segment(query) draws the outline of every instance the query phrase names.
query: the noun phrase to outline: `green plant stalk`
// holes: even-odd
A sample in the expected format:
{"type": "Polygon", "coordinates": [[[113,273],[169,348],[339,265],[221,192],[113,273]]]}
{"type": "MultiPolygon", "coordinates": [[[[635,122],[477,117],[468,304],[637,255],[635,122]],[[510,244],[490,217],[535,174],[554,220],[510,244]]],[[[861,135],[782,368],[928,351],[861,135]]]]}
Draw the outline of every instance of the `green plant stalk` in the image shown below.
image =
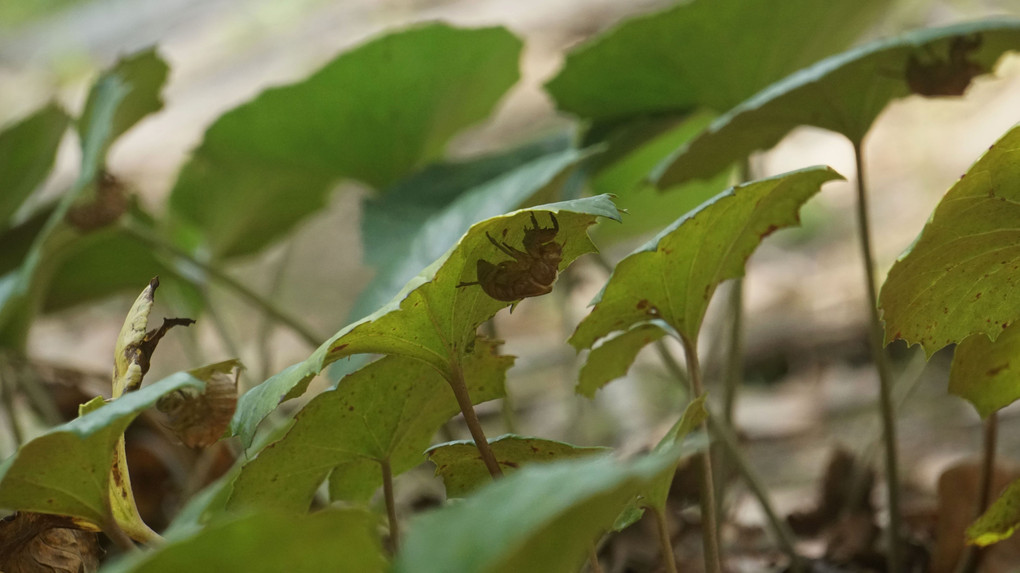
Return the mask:
{"type": "Polygon", "coordinates": [[[735,465],[751,492],[759,501],[779,544],[781,550],[786,553],[791,562],[790,570],[796,573],[804,570],[804,565],[795,548],[795,536],[785,521],[781,519],[768,499],[766,489],[758,475],[741,451],[736,437],[725,422],[721,420],[709,410],[708,424],[714,436],[719,439],[730,461],[735,465]]]}
{"type": "Polygon", "coordinates": [[[496,459],[486,438],[470,398],[465,380],[459,364],[453,364],[451,369],[452,375],[447,381],[453,391],[463,416],[484,464],[494,479],[502,477],[503,473],[496,459]]]}
{"type": "Polygon", "coordinates": [[[385,458],[380,460],[383,482],[383,489],[389,525],[390,539],[393,552],[396,553],[399,548],[399,524],[397,519],[393,483],[393,476],[389,458],[385,458]]]}
{"type": "Polygon", "coordinates": [[[666,520],[664,513],[657,508],[653,507],[650,510],[653,514],[656,520],[660,550],[665,567],[666,573],[677,573],[675,558],[666,520]]]}
{"type": "MultiPolygon", "coordinates": [[[[858,457],[861,463],[855,464],[850,482],[851,486],[840,511],[841,515],[846,513],[849,508],[855,506],[866,496],[870,496],[870,491],[865,491],[866,476],[869,468],[877,455],[883,436],[882,432],[875,432],[867,441],[867,446],[858,457]]],[[[927,363],[923,351],[917,350],[908,364],[897,376],[896,390],[900,394],[894,398],[896,411],[902,408],[920,385],[921,376],[927,363]],[[899,391],[900,387],[904,387],[903,391],[899,391]]]]}
{"type": "MultiPolygon", "coordinates": [[[[730,320],[725,350],[726,356],[722,388],[722,422],[726,428],[734,428],[734,409],[739,386],[743,379],[743,358],[744,352],[743,329],[743,287],[744,277],[739,277],[732,282],[728,291],[727,308],[730,320]]],[[[715,458],[717,486],[716,496],[718,515],[724,515],[725,492],[732,470],[728,462],[728,457],[715,458]]]]}
{"type": "MultiPolygon", "coordinates": [[[[719,423],[718,417],[713,414],[712,410],[708,408],[708,429],[720,438],[719,442],[727,456],[733,459],[737,470],[741,477],[748,485],[751,492],[756,498],[766,515],[770,516],[770,525],[774,536],[788,553],[794,571],[798,570],[803,565],[794,549],[794,536],[782,520],[778,519],[778,514],[773,507],[760,480],[751,465],[743,454],[735,438],[725,439],[725,436],[718,436],[719,430],[727,427],[719,423]]],[[[672,375],[682,381],[686,379],[683,370],[669,351],[664,347],[659,351],[665,365],[672,375]]]]}
{"type": "Polygon", "coordinates": [[[146,230],[140,228],[137,224],[126,223],[122,226],[129,235],[152,248],[158,249],[177,257],[198,268],[212,278],[226,286],[251,304],[281,324],[285,325],[293,331],[310,346],[314,348],[320,344],[322,339],[309,328],[296,319],[287,314],[270,302],[214,266],[201,261],[190,254],[170,244],[146,230]]]}
{"type": "Polygon", "coordinates": [[[737,390],[743,379],[744,334],[743,329],[743,285],[744,281],[742,277],[734,280],[730,288],[728,300],[728,308],[731,320],[730,324],[728,345],[726,349],[727,353],[722,392],[722,420],[728,427],[732,427],[733,421],[737,390]]]}
{"type": "MultiPolygon", "coordinates": [[[[984,513],[987,509],[991,500],[991,493],[995,471],[995,463],[998,437],[998,417],[997,412],[993,412],[985,421],[984,425],[982,462],[978,496],[975,515],[975,519],[984,513]]],[[[956,568],[956,573],[975,573],[979,567],[982,549],[974,545],[967,545],[965,551],[956,568]]]]}
{"type": "MultiPolygon", "coordinates": [[[[699,456],[701,469],[701,504],[704,556],[706,573],[721,573],[721,562],[718,535],[718,518],[716,513],[715,486],[713,478],[711,455],[709,447],[699,456]]],[[[701,378],[700,365],[698,360],[696,342],[689,340],[686,336],[682,336],[681,341],[686,356],[688,376],[691,386],[692,399],[697,399],[705,393],[701,378]]],[[[700,427],[707,432],[707,425],[704,421],[700,427]]]]}
{"type": "Polygon", "coordinates": [[[887,484],[889,515],[887,571],[891,573],[899,573],[901,563],[899,534],[901,527],[898,487],[898,463],[896,433],[889,361],[883,345],[883,328],[879,317],[874,266],[868,219],[868,208],[861,141],[853,141],[857,181],[857,208],[858,232],[864,267],[869,316],[869,340],[879,379],[880,410],[885,444],[885,472],[887,484]]]}

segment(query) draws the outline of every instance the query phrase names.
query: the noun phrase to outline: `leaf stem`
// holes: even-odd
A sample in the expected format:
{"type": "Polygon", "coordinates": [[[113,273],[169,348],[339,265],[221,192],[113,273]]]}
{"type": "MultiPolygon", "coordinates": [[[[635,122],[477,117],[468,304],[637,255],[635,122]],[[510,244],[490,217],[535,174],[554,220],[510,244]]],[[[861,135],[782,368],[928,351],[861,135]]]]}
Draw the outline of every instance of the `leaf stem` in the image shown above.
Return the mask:
{"type": "MultiPolygon", "coordinates": [[[[704,556],[706,573],[721,573],[721,562],[718,535],[718,519],[716,511],[715,490],[710,452],[712,448],[707,448],[699,457],[701,469],[701,504],[704,556]]],[[[700,365],[698,360],[696,342],[691,341],[685,336],[681,336],[681,342],[684,349],[687,363],[687,371],[692,393],[692,399],[697,399],[705,393],[701,378],[700,365]]],[[[703,422],[701,426],[703,430],[707,431],[707,423],[703,422]]]]}
{"type": "Polygon", "coordinates": [[[709,414],[707,420],[713,436],[719,439],[729,459],[737,468],[745,483],[759,503],[767,518],[782,551],[787,554],[791,562],[790,570],[796,573],[804,570],[802,561],[795,548],[795,537],[785,520],[781,519],[769,500],[766,489],[761,479],[741,451],[736,437],[725,422],[708,410],[709,414]]]}
{"type": "MultiPolygon", "coordinates": [[[[975,517],[982,515],[987,509],[991,500],[991,493],[995,472],[995,462],[998,437],[998,417],[997,412],[993,412],[985,421],[984,426],[982,463],[975,517]]],[[[974,545],[968,545],[956,569],[956,573],[972,573],[976,572],[980,563],[981,549],[974,545]]]]}
{"type": "Polygon", "coordinates": [[[727,348],[726,367],[723,380],[722,399],[723,406],[722,413],[723,421],[727,427],[732,427],[737,390],[743,379],[743,359],[744,351],[743,318],[743,290],[744,278],[735,278],[730,287],[728,301],[728,307],[730,318],[729,338],[727,348]]]}
{"type": "Polygon", "coordinates": [[[459,364],[454,364],[451,369],[452,375],[448,380],[456,398],[466,423],[482,459],[493,479],[502,477],[503,473],[489,445],[471,401],[463,374],[459,364]]]}
{"type": "MultiPolygon", "coordinates": [[[[734,412],[738,389],[743,380],[743,358],[744,352],[743,329],[743,291],[744,277],[738,277],[731,282],[727,299],[727,310],[730,318],[725,350],[726,356],[722,384],[722,424],[727,428],[734,428],[734,412]]],[[[715,458],[717,487],[716,495],[718,515],[724,515],[725,492],[732,470],[727,456],[715,458]]]]}
{"type": "Polygon", "coordinates": [[[669,534],[668,525],[664,513],[655,507],[648,508],[653,514],[655,518],[657,526],[660,550],[665,567],[666,573],[677,573],[676,564],[676,560],[669,534]]]}
{"type": "Polygon", "coordinates": [[[152,248],[161,250],[194,266],[233,291],[252,305],[258,308],[278,322],[288,327],[311,347],[316,347],[321,343],[322,338],[313,333],[311,329],[238,281],[214,266],[199,260],[192,255],[167,242],[146,229],[141,228],[138,224],[127,222],[122,225],[128,235],[152,248]]]}
{"type": "MultiPolygon", "coordinates": [[[[708,429],[717,437],[727,457],[732,459],[736,468],[769,519],[773,533],[791,560],[791,571],[800,571],[803,563],[795,552],[794,537],[784,521],[780,520],[767,495],[765,487],[751,465],[741,451],[736,439],[725,424],[721,422],[711,408],[707,408],[708,418],[708,429]]],[[[676,360],[666,347],[662,346],[659,350],[665,365],[672,375],[682,381],[686,381],[686,375],[676,360]]]]}
{"type": "Polygon", "coordinates": [[[853,140],[856,167],[857,187],[857,215],[860,246],[864,266],[869,316],[869,342],[879,379],[880,411],[885,441],[885,464],[889,512],[887,569],[888,573],[899,573],[901,566],[899,533],[901,529],[898,484],[898,462],[894,406],[892,396],[890,366],[883,344],[883,328],[879,316],[873,258],[868,218],[868,208],[862,148],[860,140],[853,140]]]}
{"type": "Polygon", "coordinates": [[[393,476],[389,458],[385,458],[380,460],[383,482],[383,489],[389,524],[390,540],[393,552],[396,553],[399,548],[399,525],[396,513],[393,483],[393,476]]]}

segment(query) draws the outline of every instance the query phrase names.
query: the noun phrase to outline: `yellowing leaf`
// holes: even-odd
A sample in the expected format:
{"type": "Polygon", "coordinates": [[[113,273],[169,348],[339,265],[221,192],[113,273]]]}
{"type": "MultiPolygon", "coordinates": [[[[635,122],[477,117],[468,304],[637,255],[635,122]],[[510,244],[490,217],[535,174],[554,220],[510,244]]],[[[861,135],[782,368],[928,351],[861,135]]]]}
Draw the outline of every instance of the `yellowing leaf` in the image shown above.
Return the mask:
{"type": "Polygon", "coordinates": [[[797,224],[800,206],[816,193],[825,182],[842,178],[829,167],[813,167],[737,186],[724,192],[679,219],[646,244],[626,257],[617,265],[604,289],[596,299],[594,309],[578,326],[569,341],[577,349],[590,348],[597,340],[614,332],[627,330],[638,324],[659,319],[682,336],[693,339],[697,336],[704,314],[717,286],[723,281],[743,275],[745,262],[765,236],[776,230],[797,224]]]}
{"type": "Polygon", "coordinates": [[[966,530],[967,542],[980,546],[987,546],[1009,538],[1020,526],[1020,479],[1012,483],[988,509],[966,530]]]}
{"type": "Polygon", "coordinates": [[[1020,306],[1015,295],[1020,280],[1020,128],[1018,124],[991,147],[945,195],[914,245],[893,266],[882,288],[879,301],[885,323],[886,342],[898,339],[921,344],[928,356],[946,345],[960,342],[979,332],[993,341],[1020,317],[1020,306]]]}

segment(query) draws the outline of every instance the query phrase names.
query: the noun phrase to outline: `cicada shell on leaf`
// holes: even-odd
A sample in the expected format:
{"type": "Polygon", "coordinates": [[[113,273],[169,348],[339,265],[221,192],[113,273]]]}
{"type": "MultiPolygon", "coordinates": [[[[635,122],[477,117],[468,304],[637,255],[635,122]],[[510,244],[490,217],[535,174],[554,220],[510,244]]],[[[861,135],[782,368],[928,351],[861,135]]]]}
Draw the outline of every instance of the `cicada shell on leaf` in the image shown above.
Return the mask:
{"type": "Polygon", "coordinates": [[[236,408],[237,400],[237,381],[240,369],[236,368],[229,372],[216,371],[211,373],[206,380],[205,392],[199,392],[193,388],[179,390],[164,396],[156,403],[156,408],[168,417],[165,424],[182,443],[192,448],[207,447],[215,443],[222,437],[228,426],[236,408]]]}
{"type": "Polygon", "coordinates": [[[478,284],[486,294],[494,299],[506,302],[515,302],[527,297],[539,296],[551,292],[562,257],[562,244],[554,241],[560,227],[554,214],[550,213],[552,227],[540,227],[533,212],[531,216],[532,227],[526,227],[522,244],[524,251],[520,250],[505,242],[501,242],[487,234],[489,240],[498,250],[513,258],[495,264],[483,259],[478,260],[476,265],[477,281],[458,283],[457,288],[478,284]]]}
{"type": "Polygon", "coordinates": [[[988,71],[983,65],[969,59],[971,54],[981,48],[982,38],[978,33],[972,36],[958,36],[953,38],[949,47],[947,57],[943,58],[928,50],[928,61],[924,61],[915,55],[910,55],[905,72],[905,79],[912,93],[928,97],[939,96],[958,96],[963,95],[973,78],[988,71]]]}

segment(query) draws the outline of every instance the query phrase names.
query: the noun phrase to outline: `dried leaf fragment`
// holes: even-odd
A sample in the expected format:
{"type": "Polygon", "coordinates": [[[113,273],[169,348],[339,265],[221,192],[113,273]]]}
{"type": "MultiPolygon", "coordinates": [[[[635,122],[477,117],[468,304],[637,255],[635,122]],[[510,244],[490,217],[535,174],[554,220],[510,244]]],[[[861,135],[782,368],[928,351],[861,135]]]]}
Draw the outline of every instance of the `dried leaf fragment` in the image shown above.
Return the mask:
{"type": "Polygon", "coordinates": [[[186,445],[193,448],[206,447],[216,443],[225,432],[235,411],[237,402],[237,382],[240,370],[238,361],[233,360],[213,365],[192,374],[206,381],[205,391],[199,392],[192,388],[179,390],[163,396],[156,404],[156,408],[167,416],[166,426],[186,445]]]}
{"type": "Polygon", "coordinates": [[[71,519],[63,516],[26,512],[18,512],[0,521],[0,571],[7,573],[34,573],[40,571],[55,573],[84,573],[96,571],[99,565],[100,547],[95,533],[77,529],[71,519]]]}
{"type": "Polygon", "coordinates": [[[133,304],[126,318],[116,343],[114,359],[115,363],[112,396],[116,398],[126,392],[137,390],[141,385],[143,377],[149,369],[152,355],[157,344],[170,328],[180,325],[188,326],[196,321],[186,318],[165,318],[160,328],[146,331],[148,320],[154,300],[154,294],[159,285],[159,277],[154,277],[133,304]]]}

